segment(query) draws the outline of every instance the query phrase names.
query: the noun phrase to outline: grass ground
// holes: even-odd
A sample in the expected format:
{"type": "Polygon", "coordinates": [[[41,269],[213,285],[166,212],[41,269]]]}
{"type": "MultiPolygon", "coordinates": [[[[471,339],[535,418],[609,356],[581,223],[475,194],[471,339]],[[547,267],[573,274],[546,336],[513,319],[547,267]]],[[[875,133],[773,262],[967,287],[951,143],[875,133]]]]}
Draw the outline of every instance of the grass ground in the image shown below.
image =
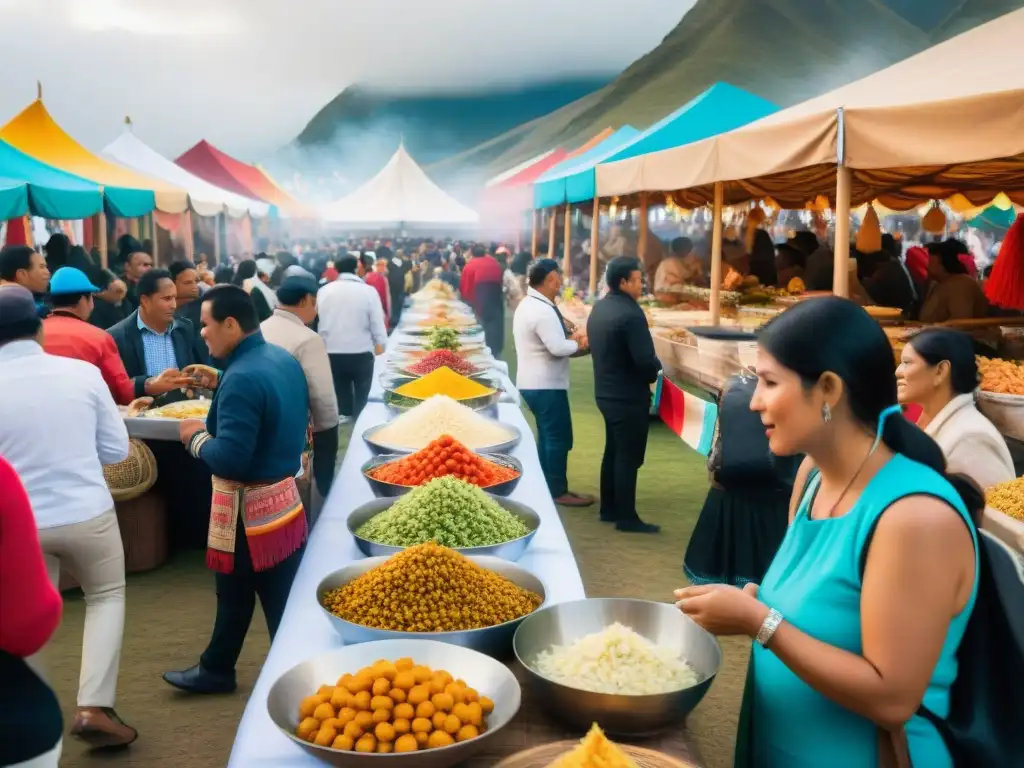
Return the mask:
{"type": "MultiPolygon", "coordinates": [[[[201,554],[180,554],[155,572],[128,577],[127,618],[119,684],[118,712],[140,731],[139,741],[123,754],[92,757],[74,742],[66,744],[61,768],[91,768],[100,764],[130,768],[220,768],[226,764],[238,722],[269,645],[263,617],[256,616],[238,668],[239,691],[227,697],[193,698],[173,692],[160,678],[163,671],[192,665],[207,642],[215,609],[213,577],[205,568],[201,554]]],[[[661,535],[648,537],[619,534],[597,521],[597,510],[560,511],[589,596],[635,597],[663,601],[672,600],[672,590],[683,583],[682,557],[708,486],[704,462],[659,423],[652,427],[646,462],[638,482],[638,510],[643,518],[662,525],[661,535]]],[[[725,640],[725,663],[707,697],[691,716],[688,727],[710,768],[731,766],[732,749],[749,642],[725,640]]],[[[597,494],[604,427],[593,400],[592,376],[589,359],[572,361],[575,446],[569,464],[570,484],[575,491],[597,494]]],[[[84,603],[79,596],[67,599],[64,620],[49,650],[50,678],[69,717],[73,709],[78,675],[84,603]]]]}

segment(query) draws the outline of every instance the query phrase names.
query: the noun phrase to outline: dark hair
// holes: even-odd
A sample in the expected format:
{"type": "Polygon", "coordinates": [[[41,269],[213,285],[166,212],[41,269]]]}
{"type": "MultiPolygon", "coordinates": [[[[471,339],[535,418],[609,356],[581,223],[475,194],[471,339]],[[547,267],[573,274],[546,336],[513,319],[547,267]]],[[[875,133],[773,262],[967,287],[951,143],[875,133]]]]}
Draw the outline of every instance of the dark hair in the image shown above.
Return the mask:
{"type": "Polygon", "coordinates": [[[258,314],[254,302],[248,293],[240,287],[235,285],[217,285],[207,291],[202,298],[204,304],[209,303],[211,317],[220,324],[230,318],[234,318],[239,325],[243,333],[248,334],[258,330],[260,324],[258,314]]]}
{"type": "Polygon", "coordinates": [[[643,271],[642,263],[637,258],[629,256],[619,256],[610,260],[606,269],[606,282],[611,293],[620,293],[622,281],[629,281],[633,272],[643,271]]]}
{"type": "Polygon", "coordinates": [[[237,286],[242,286],[245,281],[256,277],[258,270],[255,260],[251,259],[240,261],[238,265],[231,283],[237,286]]]}
{"type": "Polygon", "coordinates": [[[0,324],[0,345],[16,341],[36,338],[42,326],[42,322],[40,318],[37,317],[10,323],[0,324]]]}
{"type": "Polygon", "coordinates": [[[230,264],[222,264],[214,270],[214,282],[220,284],[229,284],[233,282],[235,270],[230,264]]]}
{"type": "MultiPolygon", "coordinates": [[[[805,387],[813,387],[826,372],[831,372],[843,381],[849,406],[855,418],[873,432],[883,411],[897,403],[895,364],[891,345],[880,325],[855,303],[838,297],[823,297],[802,302],[776,317],[763,327],[758,336],[759,345],[783,366],[799,376],[805,387]]],[[[882,440],[890,449],[945,475],[946,461],[941,449],[935,441],[907,419],[893,415],[885,421],[882,440]]],[[[984,496],[970,480],[954,476],[948,478],[973,516],[984,507],[984,496]]]]}
{"type": "Polygon", "coordinates": [[[177,277],[184,272],[190,270],[196,270],[196,266],[190,261],[180,260],[182,261],[175,261],[169,266],[168,271],[172,279],[176,281],[177,277]]]}
{"type": "Polygon", "coordinates": [[[515,274],[521,276],[527,275],[530,264],[532,260],[532,256],[530,252],[526,251],[521,251],[513,257],[510,266],[510,270],[515,274]]]}
{"type": "Polygon", "coordinates": [[[21,270],[27,270],[31,269],[32,256],[37,253],[32,247],[25,245],[8,245],[0,249],[0,279],[12,282],[16,280],[17,272],[21,270]]]}
{"type": "Polygon", "coordinates": [[[911,338],[908,343],[919,356],[930,366],[934,367],[944,360],[950,363],[950,383],[955,394],[971,394],[977,389],[979,382],[979,372],[972,338],[967,334],[958,330],[936,328],[924,330],[911,338]]]}
{"type": "Polygon", "coordinates": [[[689,238],[683,237],[677,237],[671,241],[671,250],[674,255],[688,255],[693,249],[693,243],[689,238]]]}
{"type": "Polygon", "coordinates": [[[92,292],[81,292],[77,293],[58,294],[50,296],[50,302],[54,308],[59,309],[71,308],[77,306],[81,299],[88,296],[92,296],[92,292]]]}
{"type": "Polygon", "coordinates": [[[538,259],[530,268],[528,275],[528,282],[529,286],[535,288],[541,285],[546,279],[548,275],[559,270],[559,265],[556,260],[548,258],[538,259]]]}
{"type": "Polygon", "coordinates": [[[902,254],[902,247],[897,241],[893,234],[887,232],[882,234],[881,241],[882,250],[888,253],[895,258],[899,258],[902,254]]]}
{"type": "Polygon", "coordinates": [[[277,289],[276,295],[280,304],[286,307],[293,307],[299,305],[306,296],[316,296],[318,287],[313,280],[300,278],[296,280],[286,279],[285,283],[277,289]]]}
{"type": "MultiPolygon", "coordinates": [[[[346,254],[340,258],[335,262],[335,268],[339,274],[356,274],[358,263],[357,257],[346,254]]],[[[378,256],[378,262],[381,257],[378,256]]]]}
{"type": "Polygon", "coordinates": [[[143,245],[136,238],[129,234],[123,234],[117,239],[116,243],[118,255],[122,261],[127,261],[130,254],[138,252],[143,252],[143,245]]]}
{"type": "Polygon", "coordinates": [[[148,296],[152,296],[160,290],[160,282],[166,279],[173,282],[170,272],[164,269],[155,268],[147,271],[141,276],[137,283],[137,293],[139,297],[148,296]]]}
{"type": "Polygon", "coordinates": [[[488,253],[484,246],[478,244],[472,246],[471,251],[471,255],[475,258],[484,256],[488,253]]]}
{"type": "Polygon", "coordinates": [[[960,254],[968,252],[963,244],[955,240],[946,240],[946,241],[930,243],[926,246],[930,256],[935,256],[939,258],[944,269],[948,274],[968,274],[968,269],[959,259],[960,254]]]}
{"type": "Polygon", "coordinates": [[[61,267],[68,266],[71,246],[70,239],[63,233],[59,232],[52,234],[45,246],[45,250],[47,265],[52,273],[61,267]]]}
{"type": "Polygon", "coordinates": [[[801,251],[788,243],[784,243],[776,247],[777,258],[777,264],[781,263],[782,266],[799,267],[804,268],[806,265],[806,255],[801,251]]]}

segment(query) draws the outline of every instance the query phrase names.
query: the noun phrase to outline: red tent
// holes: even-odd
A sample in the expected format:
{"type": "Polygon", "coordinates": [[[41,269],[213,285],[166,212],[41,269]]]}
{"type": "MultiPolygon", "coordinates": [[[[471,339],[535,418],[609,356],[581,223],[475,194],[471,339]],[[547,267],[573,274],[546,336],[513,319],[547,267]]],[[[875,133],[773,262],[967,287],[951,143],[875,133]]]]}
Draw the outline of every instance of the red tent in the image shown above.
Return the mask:
{"type": "Polygon", "coordinates": [[[545,155],[535,163],[484,189],[477,205],[483,227],[489,231],[500,231],[517,230],[521,227],[523,214],[532,208],[532,183],[550,169],[567,158],[570,154],[566,149],[558,148],[545,155]]]}
{"type": "Polygon", "coordinates": [[[311,211],[273,183],[259,168],[241,162],[221,151],[205,140],[202,140],[178,158],[175,162],[184,169],[214,185],[247,197],[258,199],[276,206],[280,212],[288,216],[305,217],[312,216],[311,211]]]}

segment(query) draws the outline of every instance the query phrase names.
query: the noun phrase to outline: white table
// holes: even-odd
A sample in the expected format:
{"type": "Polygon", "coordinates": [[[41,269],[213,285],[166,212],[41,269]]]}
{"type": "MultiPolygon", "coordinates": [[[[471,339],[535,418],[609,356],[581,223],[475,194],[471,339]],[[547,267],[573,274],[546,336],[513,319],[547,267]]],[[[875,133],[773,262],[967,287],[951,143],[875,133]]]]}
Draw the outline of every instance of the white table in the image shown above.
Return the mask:
{"type": "MultiPolygon", "coordinates": [[[[372,454],[360,435],[369,427],[388,420],[388,411],[382,403],[370,402],[356,422],[351,443],[319,519],[311,535],[279,629],[244,712],[230,758],[229,768],[284,768],[298,765],[321,768],[323,764],[287,739],[271,722],[265,705],[270,687],[284,672],[303,661],[344,645],[317,603],[315,590],[323,577],[362,556],[347,529],[346,518],[353,509],[374,497],[359,468],[372,454]]],[[[520,428],[524,439],[512,452],[523,464],[523,477],[510,498],[531,506],[541,516],[541,527],[518,564],[535,574],[545,584],[547,604],[583,599],[585,595],[582,580],[561,521],[545,483],[532,433],[518,406],[499,404],[499,419],[520,428]]]]}

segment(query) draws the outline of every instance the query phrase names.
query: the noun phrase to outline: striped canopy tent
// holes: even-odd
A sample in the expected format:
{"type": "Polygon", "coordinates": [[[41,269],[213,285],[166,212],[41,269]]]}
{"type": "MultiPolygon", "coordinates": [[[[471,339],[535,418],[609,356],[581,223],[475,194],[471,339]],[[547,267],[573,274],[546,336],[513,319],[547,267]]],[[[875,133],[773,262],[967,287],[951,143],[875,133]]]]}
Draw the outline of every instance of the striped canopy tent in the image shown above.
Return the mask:
{"type": "Polygon", "coordinates": [[[188,207],[188,192],[164,181],[137,172],[92,153],[80,144],[55,122],[41,100],[37,99],[0,130],[0,139],[45,164],[98,184],[102,187],[107,211],[116,217],[131,218],[145,215],[156,209],[162,212],[174,214],[184,212],[188,207]]]}
{"type": "Polygon", "coordinates": [[[533,183],[533,208],[538,209],[550,208],[568,203],[590,202],[593,198],[593,194],[581,198],[576,186],[570,186],[570,181],[594,167],[598,163],[634,139],[641,132],[630,126],[624,126],[588,150],[570,157],[548,170],[533,183]]]}
{"type": "Polygon", "coordinates": [[[535,180],[568,157],[569,152],[561,148],[557,148],[534,158],[490,180],[485,187],[479,199],[478,206],[484,228],[490,231],[516,229],[520,226],[522,214],[532,208],[532,184],[535,180]]]}
{"type": "Polygon", "coordinates": [[[314,216],[313,212],[281,189],[256,167],[242,162],[223,152],[203,139],[175,160],[178,166],[216,186],[242,196],[263,201],[275,207],[281,215],[296,218],[310,218],[314,216]]]}
{"type": "Polygon", "coordinates": [[[235,217],[241,217],[247,214],[257,217],[265,217],[269,211],[269,204],[252,198],[248,198],[220,188],[193,174],[161,155],[136,136],[132,129],[130,121],[125,120],[127,124],[123,133],[104,148],[103,155],[123,165],[186,190],[188,194],[192,210],[200,216],[215,216],[222,213],[235,217]]]}
{"type": "Polygon", "coordinates": [[[87,218],[101,212],[104,206],[102,189],[96,184],[47,165],[24,153],[7,143],[0,140],[0,220],[6,220],[30,214],[51,219],[74,220],[87,218]]]}

